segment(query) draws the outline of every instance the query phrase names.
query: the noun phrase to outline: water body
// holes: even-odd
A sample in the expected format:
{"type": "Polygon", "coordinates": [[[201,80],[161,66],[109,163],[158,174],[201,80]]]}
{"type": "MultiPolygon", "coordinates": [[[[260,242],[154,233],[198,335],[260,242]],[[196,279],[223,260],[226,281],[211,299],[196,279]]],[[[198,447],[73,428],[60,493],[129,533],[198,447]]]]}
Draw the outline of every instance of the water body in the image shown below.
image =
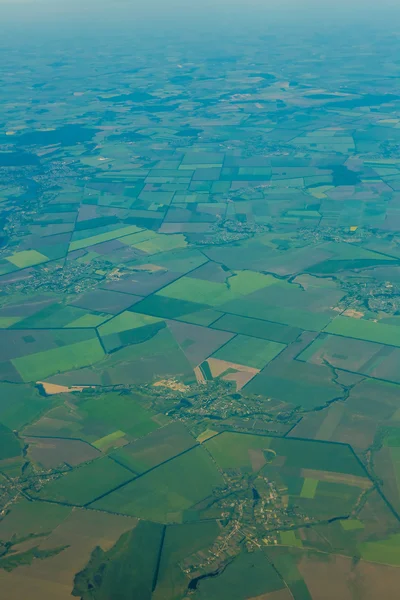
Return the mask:
{"type": "Polygon", "coordinates": [[[190,581],[188,586],[188,590],[192,591],[197,590],[199,582],[202,580],[216,577],[220,575],[225,569],[227,565],[223,566],[218,569],[209,573],[201,575],[195,578],[190,581]]]}

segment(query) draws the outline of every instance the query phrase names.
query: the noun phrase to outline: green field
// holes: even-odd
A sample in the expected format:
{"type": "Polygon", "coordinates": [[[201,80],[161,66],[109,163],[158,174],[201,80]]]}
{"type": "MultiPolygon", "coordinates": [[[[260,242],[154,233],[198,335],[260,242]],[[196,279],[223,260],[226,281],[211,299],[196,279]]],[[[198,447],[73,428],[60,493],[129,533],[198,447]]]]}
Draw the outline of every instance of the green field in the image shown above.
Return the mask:
{"type": "Polygon", "coordinates": [[[48,261],[48,257],[41,253],[35,250],[28,250],[15,253],[12,255],[5,258],[14,265],[21,269],[39,264],[48,261]]]}
{"type": "Polygon", "coordinates": [[[296,536],[296,532],[294,531],[282,531],[280,534],[280,540],[282,545],[286,546],[297,547],[301,548],[302,546],[302,540],[297,537],[296,536]]]}
{"type": "Polygon", "coordinates": [[[0,382],[0,422],[6,426],[13,430],[19,430],[27,423],[33,420],[40,413],[51,406],[52,400],[39,394],[38,390],[34,386],[21,384],[12,384],[4,382],[0,382]],[[12,402],[9,401],[12,397],[12,402]]]}
{"type": "Polygon", "coordinates": [[[195,440],[189,433],[185,426],[179,422],[174,422],[147,435],[141,439],[129,445],[115,451],[112,455],[120,463],[138,473],[142,473],[175,456],[187,450],[196,444],[195,440]]]}
{"type": "Polygon", "coordinates": [[[257,452],[269,449],[271,444],[271,438],[268,437],[234,433],[230,432],[225,432],[208,440],[204,444],[215,460],[222,469],[229,469],[252,466],[251,452],[257,452]]]}
{"type": "Polygon", "coordinates": [[[117,392],[109,392],[89,398],[80,404],[79,408],[84,416],[85,420],[83,424],[82,431],[88,441],[92,442],[96,442],[99,438],[114,434],[116,431],[123,432],[134,438],[138,438],[151,432],[158,428],[159,424],[155,421],[153,412],[143,407],[141,403],[143,399],[140,394],[121,394],[117,392]],[[97,433],[101,433],[100,437],[97,433]]]}
{"type": "Polygon", "coordinates": [[[366,542],[359,544],[359,550],[361,555],[364,560],[391,565],[400,566],[400,534],[395,534],[385,539],[386,540],[366,542]]]}
{"type": "Polygon", "coordinates": [[[151,255],[160,252],[162,252],[178,248],[182,248],[187,246],[187,243],[183,235],[158,235],[154,233],[152,237],[142,242],[135,243],[131,244],[138,249],[151,255]]]}
{"type": "Polygon", "coordinates": [[[242,335],[238,335],[231,340],[215,353],[211,356],[214,358],[237,364],[243,365],[258,369],[261,369],[278,355],[286,346],[277,342],[259,339],[242,335]]]}
{"type": "Polygon", "coordinates": [[[272,277],[251,271],[239,271],[229,279],[227,284],[218,283],[211,281],[195,279],[188,277],[184,277],[166,287],[157,294],[160,295],[185,301],[190,301],[212,306],[218,306],[235,299],[250,294],[255,291],[265,288],[274,284],[276,280],[272,277]]]}
{"type": "Polygon", "coordinates": [[[12,431],[1,423],[0,424],[0,460],[12,458],[20,455],[22,448],[20,443],[18,439],[12,431]]]}
{"type": "Polygon", "coordinates": [[[141,231],[135,226],[129,226],[116,229],[96,235],[87,237],[82,239],[76,239],[71,242],[69,248],[69,252],[70,251],[86,248],[93,245],[108,241],[134,233],[141,231]]]}
{"type": "Polygon", "coordinates": [[[321,313],[282,306],[267,305],[263,299],[249,298],[240,298],[227,302],[221,306],[221,310],[227,312],[237,315],[266,321],[288,326],[294,328],[312,331],[319,331],[325,327],[329,322],[331,318],[330,314],[325,312],[321,313]]]}
{"type": "Polygon", "coordinates": [[[281,532],[280,536],[282,540],[282,544],[291,548],[271,547],[267,547],[267,554],[277,571],[289,588],[291,595],[295,600],[312,600],[312,597],[299,570],[298,565],[305,553],[300,550],[301,546],[301,540],[297,538],[295,532],[289,531],[287,532],[281,532]],[[283,542],[286,538],[287,543],[283,542]]]}
{"type": "Polygon", "coordinates": [[[223,484],[222,477],[206,452],[202,447],[198,447],[155,469],[111,494],[92,504],[92,508],[125,514],[159,522],[181,522],[183,512],[205,498],[211,495],[214,487],[223,484]]]}
{"type": "Polygon", "coordinates": [[[339,316],[334,319],[324,330],[328,333],[363,340],[400,347],[400,340],[398,327],[366,320],[339,316]]]}
{"type": "Polygon", "coordinates": [[[362,530],[364,529],[364,525],[360,520],[356,519],[350,519],[346,520],[340,521],[340,523],[342,527],[345,531],[353,531],[362,530]]]}
{"type": "Polygon", "coordinates": [[[0,539],[5,540],[10,540],[13,536],[18,539],[28,537],[33,534],[48,534],[70,515],[72,508],[51,503],[37,502],[32,502],[22,498],[13,504],[7,515],[7,519],[0,520],[0,539]]]}
{"type": "Polygon", "coordinates": [[[285,438],[273,438],[270,447],[277,452],[278,455],[286,456],[285,467],[293,467],[348,474],[360,477],[366,477],[366,473],[349,447],[345,445],[285,438]]]}
{"type": "Polygon", "coordinates": [[[208,548],[216,538],[220,531],[219,527],[216,521],[206,521],[208,522],[186,524],[182,525],[172,525],[167,527],[164,541],[156,587],[153,596],[153,600],[160,600],[180,598],[186,591],[189,581],[189,576],[184,573],[180,565],[192,554],[208,548]]]}
{"type": "Polygon", "coordinates": [[[91,339],[29,355],[14,359],[11,361],[13,365],[17,370],[24,382],[35,382],[46,378],[57,373],[92,365],[101,360],[105,356],[104,351],[98,339],[91,339]]]}
{"type": "Polygon", "coordinates": [[[262,551],[258,551],[249,554],[243,553],[236,557],[221,574],[216,577],[205,579],[199,582],[198,589],[193,597],[200,600],[221,600],[221,598],[229,598],[229,600],[245,600],[251,598],[261,597],[265,594],[279,590],[285,587],[283,581],[266,558],[262,551]]]}
{"type": "Polygon", "coordinates": [[[312,365],[295,361],[281,363],[279,357],[271,365],[267,367],[246,386],[245,391],[249,394],[264,394],[268,396],[306,410],[311,410],[319,406],[323,406],[340,395],[340,389],[332,382],[330,370],[323,366],[312,365]]]}
{"type": "Polygon", "coordinates": [[[105,600],[112,597],[121,600],[130,600],[135,597],[144,600],[151,600],[154,580],[163,532],[162,526],[142,521],[133,530],[123,534],[112,548],[106,552],[97,547],[93,552],[90,560],[85,569],[76,575],[72,595],[77,596],[84,600],[98,599],[105,600]]]}
{"type": "Polygon", "coordinates": [[[128,311],[126,311],[121,314],[113,318],[98,328],[99,334],[103,337],[109,335],[143,327],[155,323],[160,322],[160,319],[142,314],[128,311]]]}
{"type": "Polygon", "coordinates": [[[104,457],[84,465],[64,474],[58,479],[52,481],[42,488],[38,495],[39,498],[58,502],[62,504],[71,505],[82,506],[90,502],[132,478],[132,473],[108,458],[104,457]]]}
{"type": "Polygon", "coordinates": [[[226,314],[212,324],[213,328],[263,339],[269,340],[286,344],[293,342],[301,334],[301,329],[284,325],[277,323],[244,317],[237,315],[226,314]]]}
{"type": "Polygon", "coordinates": [[[125,437],[126,433],[120,430],[117,430],[112,433],[105,436],[93,442],[93,446],[105,453],[108,449],[113,447],[118,441],[125,437]]]}
{"type": "Polygon", "coordinates": [[[313,499],[315,496],[317,490],[318,484],[318,480],[316,479],[310,478],[306,478],[304,481],[302,489],[300,495],[303,498],[313,499]]]}

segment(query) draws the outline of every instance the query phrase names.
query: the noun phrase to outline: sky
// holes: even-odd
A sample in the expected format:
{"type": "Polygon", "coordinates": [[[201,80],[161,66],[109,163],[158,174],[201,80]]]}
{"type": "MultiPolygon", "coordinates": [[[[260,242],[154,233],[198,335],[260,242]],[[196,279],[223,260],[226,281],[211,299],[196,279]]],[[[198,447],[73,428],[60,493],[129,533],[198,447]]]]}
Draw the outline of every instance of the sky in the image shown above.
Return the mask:
{"type": "Polygon", "coordinates": [[[393,31],[393,21],[397,20],[400,29],[400,0],[395,0],[0,0],[0,31],[10,32],[9,22],[28,31],[52,25],[56,25],[66,30],[71,24],[76,27],[85,24],[92,29],[98,26],[124,28],[143,24],[147,27],[154,25],[168,27],[186,23],[192,28],[210,27],[225,29],[232,26],[245,27],[252,25],[262,27],[264,23],[270,27],[273,21],[299,27],[320,23],[325,29],[330,23],[345,24],[359,24],[365,21],[390,22],[393,31]]]}

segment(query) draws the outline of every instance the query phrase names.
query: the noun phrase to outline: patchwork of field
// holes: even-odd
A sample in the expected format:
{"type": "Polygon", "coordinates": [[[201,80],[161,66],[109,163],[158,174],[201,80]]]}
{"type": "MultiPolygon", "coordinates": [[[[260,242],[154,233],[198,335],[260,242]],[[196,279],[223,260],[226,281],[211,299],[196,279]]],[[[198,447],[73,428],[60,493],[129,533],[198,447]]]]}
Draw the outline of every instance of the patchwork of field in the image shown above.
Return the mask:
{"type": "Polygon", "coordinates": [[[400,180],[399,36],[395,13],[371,20],[368,11],[350,27],[351,19],[324,19],[323,36],[303,6],[300,19],[285,10],[283,27],[262,6],[237,20],[241,7],[233,6],[216,20],[217,6],[208,7],[204,26],[197,16],[184,28],[185,12],[161,6],[148,27],[140,14],[118,20],[118,31],[98,26],[103,7],[87,28],[74,27],[73,40],[65,20],[61,36],[43,37],[33,45],[27,31],[13,26],[5,35],[0,72],[3,98],[0,130],[0,595],[9,600],[62,600],[73,597],[89,600],[398,600],[400,579],[400,180]]]}

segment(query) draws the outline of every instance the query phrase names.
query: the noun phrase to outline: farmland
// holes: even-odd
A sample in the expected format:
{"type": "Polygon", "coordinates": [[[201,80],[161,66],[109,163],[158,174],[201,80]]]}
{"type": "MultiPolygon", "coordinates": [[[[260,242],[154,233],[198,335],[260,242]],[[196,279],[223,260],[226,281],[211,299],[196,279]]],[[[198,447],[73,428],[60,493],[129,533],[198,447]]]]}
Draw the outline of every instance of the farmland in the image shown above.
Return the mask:
{"type": "Polygon", "coordinates": [[[400,579],[400,121],[398,8],[386,12],[385,1],[362,11],[341,6],[283,8],[219,2],[142,4],[133,9],[128,2],[65,8],[44,13],[44,0],[38,0],[17,13],[13,2],[0,3],[2,91],[0,137],[0,587],[7,600],[132,600],[377,600],[398,600],[400,579]]]}

